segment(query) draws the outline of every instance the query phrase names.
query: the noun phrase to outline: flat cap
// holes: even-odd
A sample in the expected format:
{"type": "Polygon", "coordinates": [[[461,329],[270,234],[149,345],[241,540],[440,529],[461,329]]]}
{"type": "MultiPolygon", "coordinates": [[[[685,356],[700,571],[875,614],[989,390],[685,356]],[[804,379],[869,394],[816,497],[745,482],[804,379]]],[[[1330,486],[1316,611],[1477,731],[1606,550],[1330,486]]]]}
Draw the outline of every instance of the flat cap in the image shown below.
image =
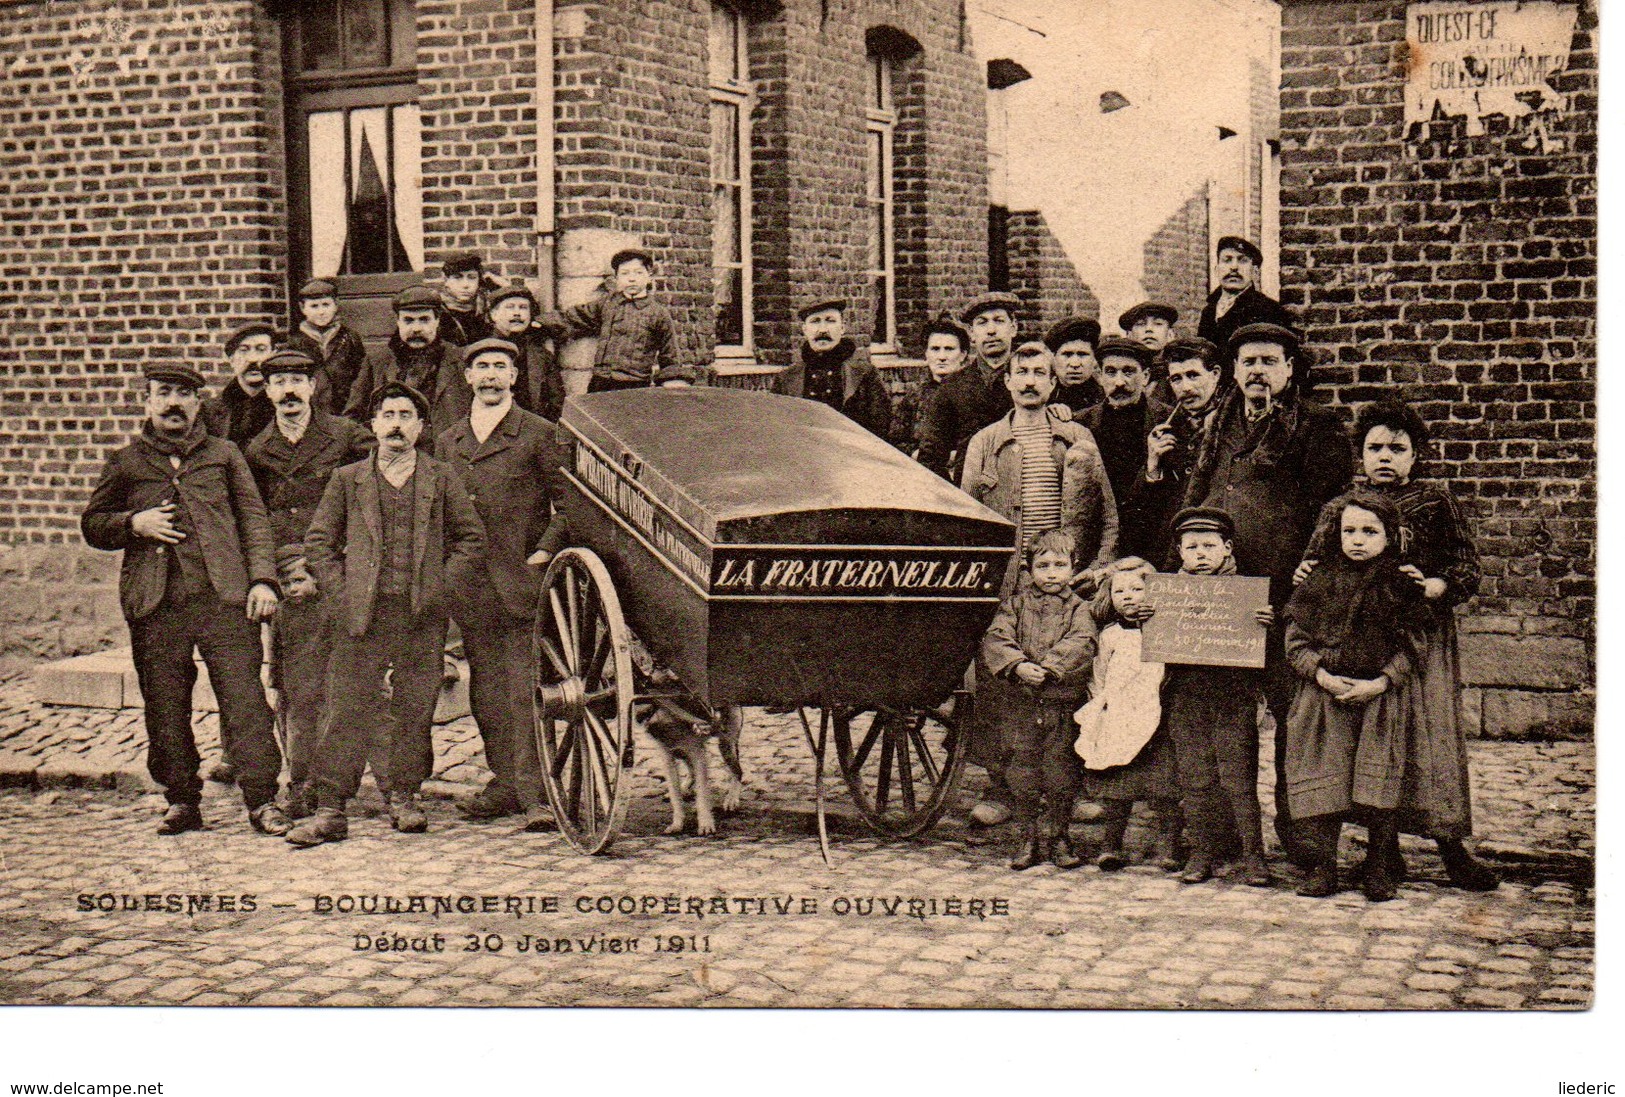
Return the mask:
{"type": "Polygon", "coordinates": [[[648,268],[652,270],[654,266],[654,260],[652,254],[646,249],[639,247],[632,247],[619,250],[611,257],[610,268],[612,272],[617,271],[623,263],[634,260],[640,261],[648,268]]]}
{"type": "Polygon", "coordinates": [[[479,354],[493,351],[500,352],[508,356],[510,362],[516,362],[520,354],[519,348],[511,341],[496,337],[487,337],[470,344],[463,349],[461,359],[464,366],[470,365],[479,354]]]}
{"type": "Polygon", "coordinates": [[[1215,251],[1215,255],[1228,249],[1239,251],[1248,256],[1255,265],[1263,265],[1263,256],[1259,247],[1247,239],[1233,235],[1225,235],[1218,240],[1215,251]]]}
{"type": "Polygon", "coordinates": [[[440,310],[442,306],[441,296],[433,289],[421,284],[408,287],[399,292],[393,300],[393,309],[397,312],[410,309],[421,309],[428,308],[440,310]]]}
{"type": "Polygon", "coordinates": [[[534,296],[523,283],[515,283],[503,287],[495,291],[489,298],[488,311],[495,308],[502,301],[513,298],[521,298],[530,303],[533,313],[538,306],[534,296]]]}
{"type": "Polygon", "coordinates": [[[1228,540],[1234,540],[1235,534],[1234,522],[1230,515],[1222,509],[1213,507],[1192,507],[1182,509],[1176,516],[1174,522],[1174,531],[1176,535],[1188,532],[1216,532],[1228,540]]]}
{"type": "Polygon", "coordinates": [[[157,364],[147,366],[144,370],[144,377],[150,381],[161,381],[186,386],[194,390],[201,390],[205,385],[205,380],[197,370],[182,364],[157,364]]]}
{"type": "Polygon", "coordinates": [[[1302,340],[1298,333],[1288,328],[1272,323],[1258,323],[1245,325],[1234,332],[1227,343],[1226,356],[1233,363],[1241,346],[1251,342],[1273,343],[1281,346],[1289,357],[1295,357],[1301,348],[1302,340]]]}
{"type": "Polygon", "coordinates": [[[233,353],[242,342],[251,337],[259,335],[269,336],[275,343],[277,334],[276,330],[272,325],[261,322],[254,322],[242,326],[232,332],[225,342],[225,351],[228,356],[233,353]]]}
{"type": "Polygon", "coordinates": [[[368,406],[370,415],[375,416],[384,401],[391,398],[404,397],[412,403],[421,419],[428,420],[430,413],[430,405],[425,396],[415,388],[403,381],[391,380],[377,387],[371,395],[368,406]]]}
{"type": "Polygon", "coordinates": [[[1154,361],[1155,355],[1153,351],[1142,343],[1122,336],[1108,336],[1100,340],[1095,347],[1096,358],[1102,362],[1109,356],[1127,357],[1135,359],[1143,368],[1149,369],[1154,361]]]}
{"type": "Polygon", "coordinates": [[[337,285],[330,280],[317,278],[306,282],[300,289],[298,295],[302,299],[306,299],[330,297],[337,297],[337,285]]]}
{"type": "Polygon", "coordinates": [[[1058,322],[1050,327],[1044,337],[1044,342],[1051,350],[1056,352],[1067,343],[1077,341],[1087,342],[1092,348],[1098,345],[1101,335],[1101,326],[1098,321],[1081,317],[1069,317],[1058,322]]]}
{"type": "Polygon", "coordinates": [[[990,310],[1003,309],[1014,319],[1018,316],[1022,301],[1013,293],[997,291],[982,294],[974,298],[961,310],[960,321],[969,326],[977,315],[990,310]]]}
{"type": "Polygon", "coordinates": [[[922,345],[928,343],[932,335],[949,335],[957,340],[962,351],[969,352],[971,342],[969,333],[964,326],[947,313],[943,313],[925,325],[921,335],[922,345]]]}
{"type": "Polygon", "coordinates": [[[796,311],[797,320],[804,320],[813,315],[821,312],[833,310],[844,313],[848,305],[847,299],[838,297],[827,297],[809,301],[800,306],[796,311]]]}
{"type": "Polygon", "coordinates": [[[300,373],[312,377],[320,370],[317,362],[308,355],[300,351],[283,348],[277,350],[261,364],[261,371],[264,377],[268,379],[275,374],[286,373],[300,373]]]}
{"type": "Polygon", "coordinates": [[[1161,318],[1171,326],[1177,323],[1178,313],[1175,308],[1165,303],[1153,301],[1146,301],[1135,305],[1120,315],[1118,323],[1121,331],[1128,332],[1137,324],[1148,318],[1161,318]]]}
{"type": "Polygon", "coordinates": [[[1221,350],[1208,340],[1200,337],[1189,336],[1173,339],[1162,349],[1162,357],[1165,362],[1172,363],[1199,359],[1211,366],[1216,366],[1219,362],[1221,350]]]}
{"type": "Polygon", "coordinates": [[[442,262],[442,273],[447,276],[472,271],[481,271],[483,267],[483,259],[477,252],[466,250],[452,252],[447,255],[442,262]]]}

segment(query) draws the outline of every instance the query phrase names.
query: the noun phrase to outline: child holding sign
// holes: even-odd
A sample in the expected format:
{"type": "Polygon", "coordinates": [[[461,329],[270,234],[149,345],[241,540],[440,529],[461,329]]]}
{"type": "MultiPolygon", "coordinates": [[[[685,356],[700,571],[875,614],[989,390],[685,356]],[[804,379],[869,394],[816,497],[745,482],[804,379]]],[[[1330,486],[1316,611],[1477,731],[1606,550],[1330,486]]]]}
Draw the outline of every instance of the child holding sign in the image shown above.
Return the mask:
{"type": "Polygon", "coordinates": [[[1074,868],[1082,863],[1066,835],[1077,790],[1077,764],[1071,750],[1071,715],[1082,700],[1096,646],[1096,630],[1088,605],[1072,590],[1075,542],[1067,531],[1052,530],[1035,537],[1030,549],[1030,578],[1003,602],[982,642],[981,661],[989,676],[987,695],[988,714],[1009,757],[1006,775],[1023,843],[1009,867],[1018,871],[1033,867],[1046,858],[1042,839],[1047,839],[1049,859],[1060,869],[1074,868]]]}
{"type": "MultiPolygon", "coordinates": [[[[1321,531],[1320,543],[1338,546],[1295,591],[1287,607],[1286,652],[1299,681],[1287,723],[1287,787],[1292,818],[1301,821],[1313,864],[1298,894],[1322,898],[1338,891],[1337,848],[1342,819],[1357,808],[1365,814],[1371,850],[1382,851],[1397,843],[1397,809],[1405,766],[1406,703],[1398,687],[1412,675],[1417,637],[1425,620],[1421,590],[1400,568],[1398,512],[1389,498],[1358,488],[1327,506],[1337,525],[1321,531]]],[[[1394,899],[1398,882],[1387,859],[1379,855],[1368,860],[1362,889],[1370,902],[1394,899]]]]}
{"type": "MultiPolygon", "coordinates": [[[[1258,747],[1257,708],[1261,686],[1260,671],[1238,667],[1170,664],[1163,694],[1165,722],[1173,743],[1183,807],[1193,850],[1180,879],[1192,885],[1212,878],[1232,834],[1240,841],[1240,877],[1250,886],[1269,887],[1272,882],[1263,851],[1260,803],[1258,799],[1258,747]]],[[[1223,509],[1199,507],[1182,510],[1173,521],[1184,575],[1235,575],[1234,522],[1223,509]]],[[[1260,627],[1273,625],[1273,611],[1266,605],[1254,614],[1260,627]]]]}
{"type": "Polygon", "coordinates": [[[1103,804],[1104,841],[1095,863],[1104,871],[1116,871],[1128,865],[1123,843],[1134,802],[1149,801],[1156,823],[1156,840],[1150,860],[1170,872],[1180,868],[1178,848],[1181,824],[1173,748],[1161,724],[1160,690],[1164,676],[1164,663],[1142,660],[1141,621],[1145,614],[1145,577],[1155,570],[1143,559],[1129,556],[1112,564],[1094,603],[1093,618],[1104,623],[1090,685],[1089,701],[1074,715],[1080,730],[1074,749],[1086,765],[1085,784],[1090,795],[1103,804]]]}

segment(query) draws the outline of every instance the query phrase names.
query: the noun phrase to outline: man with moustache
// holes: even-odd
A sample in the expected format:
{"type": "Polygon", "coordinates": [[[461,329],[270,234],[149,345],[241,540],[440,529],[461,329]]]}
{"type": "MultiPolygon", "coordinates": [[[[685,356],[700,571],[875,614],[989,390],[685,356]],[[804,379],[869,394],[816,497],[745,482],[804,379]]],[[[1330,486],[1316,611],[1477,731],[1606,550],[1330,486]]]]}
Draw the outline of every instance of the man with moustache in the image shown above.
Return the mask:
{"type": "MultiPolygon", "coordinates": [[[[1010,411],[976,433],[967,446],[960,487],[980,502],[1017,525],[1016,547],[1022,554],[1039,534],[1062,527],[1074,535],[1076,566],[1085,573],[1081,585],[1086,596],[1117,555],[1117,507],[1099,451],[1086,427],[1060,418],[1061,409],[1048,403],[1055,385],[1051,355],[1042,342],[1024,343],[1010,359],[1004,381],[1013,405],[1010,411]]],[[[996,825],[1011,817],[1010,797],[1004,774],[1005,761],[995,725],[977,720],[968,757],[989,772],[989,789],[972,809],[971,818],[982,825],[996,825]]],[[[1009,595],[1023,580],[1022,568],[1008,568],[1001,597],[1009,595]]]]}
{"type": "Polygon", "coordinates": [[[1216,415],[1224,377],[1218,348],[1201,338],[1181,338],[1168,343],[1163,354],[1176,409],[1171,418],[1159,422],[1145,439],[1145,469],[1135,480],[1122,509],[1135,516],[1134,531],[1125,533],[1122,551],[1157,563],[1167,558],[1172,550],[1172,523],[1180,507],[1185,486],[1201,438],[1216,415]]]}
{"type": "Polygon", "coordinates": [[[1183,497],[1184,506],[1218,507],[1230,515],[1235,525],[1234,554],[1240,574],[1270,578],[1270,603],[1278,620],[1270,630],[1264,679],[1266,701],[1276,723],[1276,831],[1291,858],[1297,862],[1306,854],[1295,840],[1286,806],[1284,753],[1286,717],[1297,682],[1286,660],[1280,615],[1292,593],[1292,575],[1304,553],[1322,506],[1341,491],[1352,477],[1352,457],[1347,437],[1335,413],[1304,399],[1308,368],[1297,333],[1273,324],[1251,324],[1235,331],[1227,348],[1236,385],[1223,394],[1209,429],[1204,432],[1183,497]]]}
{"type": "Polygon", "coordinates": [[[389,732],[388,812],[395,830],[417,834],[427,829],[428,819],[418,802],[418,791],[433,769],[432,722],[441,679],[441,655],[447,627],[448,594],[473,587],[483,563],[486,539],[480,518],[453,469],[416,448],[430,410],[426,397],[401,381],[388,381],[371,400],[372,432],[378,443],[376,455],[340,468],[330,479],[303,543],[321,594],[337,608],[328,674],[329,713],[312,767],[317,811],[288,832],[289,843],[305,847],[344,839],[349,834],[345,808],[358,789],[370,746],[387,725],[389,732]]]}
{"type": "Polygon", "coordinates": [[[331,641],[331,617],[309,573],[302,542],[331,476],[338,468],[366,457],[376,443],[371,434],[353,421],[329,413],[316,402],[321,366],[309,354],[282,349],[264,362],[266,390],[277,416],[245,449],[244,454],[268,513],[284,596],[272,625],[272,684],[278,691],[290,780],[285,809],[291,818],[304,819],[315,810],[309,780],[325,695],[324,682],[331,641]]]}
{"type": "Polygon", "coordinates": [[[146,369],[146,420],[138,437],[109,458],[80,520],[83,537],[93,548],[124,552],[119,585],[121,606],[130,629],[133,659],[144,703],[149,773],[162,788],[169,806],[157,833],[172,835],[203,828],[199,759],[192,727],[192,691],[197,678],[194,648],[202,655],[219,705],[221,740],[237,766],[237,779],[252,825],[262,833],[285,834],[290,824],[275,802],[281,761],[260,677],[261,650],[258,623],[274,615],[279,600],[270,526],[247,464],[237,446],[206,434],[200,421],[202,376],[187,366],[154,366],[146,369]]]}
{"type": "Polygon", "coordinates": [[[1173,409],[1148,392],[1152,351],[1142,343],[1114,335],[1100,340],[1096,353],[1099,361],[1098,374],[1106,400],[1081,414],[1079,421],[1090,430],[1100,451],[1119,509],[1119,545],[1127,552],[1127,545],[1144,542],[1142,515],[1130,505],[1132,491],[1145,466],[1147,434],[1166,421],[1173,409]]]}
{"type": "Polygon", "coordinates": [[[1046,332],[1044,341],[1054,357],[1057,386],[1050,402],[1068,407],[1075,417],[1104,401],[1104,393],[1097,378],[1098,366],[1096,347],[1100,340],[1101,328],[1097,321],[1081,317],[1071,317],[1059,321],[1046,332]]]}
{"type": "Polygon", "coordinates": [[[370,418],[374,393],[387,382],[400,381],[425,397],[429,405],[427,429],[435,433],[424,436],[420,447],[432,450],[434,435],[460,421],[467,414],[472,398],[462,374],[459,348],[442,337],[441,298],[426,286],[412,286],[400,292],[393,301],[397,329],[385,347],[371,350],[352,386],[343,414],[364,425],[370,418]]]}
{"type": "Polygon", "coordinates": [[[561,413],[565,393],[562,373],[544,332],[532,324],[538,310],[535,299],[522,284],[514,284],[498,290],[491,296],[488,314],[494,336],[515,346],[519,355],[515,362],[517,377],[512,389],[514,403],[524,410],[554,422],[561,413]]]}
{"type": "Polygon", "coordinates": [[[277,333],[270,325],[253,322],[238,329],[228,339],[225,346],[233,376],[218,396],[205,400],[200,414],[205,430],[214,437],[227,439],[242,448],[273,419],[274,411],[264,392],[265,384],[262,365],[272,352],[277,333]]]}
{"type": "Polygon", "coordinates": [[[1010,391],[1006,385],[1006,370],[1015,344],[1020,300],[1013,293],[989,292],[974,298],[961,312],[960,319],[970,332],[974,358],[944,383],[921,425],[919,461],[927,468],[952,481],[959,480],[966,446],[977,432],[1006,414],[1012,407],[1010,391]]]}
{"type": "Polygon", "coordinates": [[[1292,329],[1294,322],[1289,312],[1278,302],[1259,291],[1256,286],[1264,255],[1255,244],[1238,236],[1223,236],[1218,242],[1216,249],[1219,284],[1208,297],[1199,320],[1197,335],[1220,348],[1228,347],[1231,336],[1242,327],[1253,324],[1268,323],[1292,329]]]}
{"type": "Polygon", "coordinates": [[[464,350],[465,375],[474,395],[469,417],[440,435],[435,454],[460,476],[487,532],[487,549],[483,566],[476,568],[468,586],[451,590],[450,608],[463,637],[470,673],[470,706],[481,735],[492,780],[460,809],[466,817],[482,821],[524,812],[527,830],[543,830],[547,821],[542,808],[544,793],[532,724],[531,679],[531,628],[541,593],[542,570],[563,542],[563,516],[553,512],[550,498],[560,458],[553,423],[519,408],[513,397],[518,346],[493,337],[470,345],[464,350]]]}
{"type": "Polygon", "coordinates": [[[794,363],[774,377],[773,390],[779,394],[820,401],[880,437],[888,437],[892,418],[891,397],[867,356],[845,332],[844,311],[848,304],[844,299],[830,298],[807,303],[796,312],[802,327],[802,341],[794,363]]]}

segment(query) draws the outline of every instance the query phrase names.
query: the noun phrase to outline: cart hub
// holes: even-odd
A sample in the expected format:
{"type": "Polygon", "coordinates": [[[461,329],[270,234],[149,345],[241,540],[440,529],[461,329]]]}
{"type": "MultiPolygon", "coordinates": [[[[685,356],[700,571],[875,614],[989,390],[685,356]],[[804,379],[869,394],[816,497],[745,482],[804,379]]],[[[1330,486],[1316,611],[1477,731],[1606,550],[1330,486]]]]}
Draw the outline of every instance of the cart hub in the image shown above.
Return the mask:
{"type": "Polygon", "coordinates": [[[538,687],[537,694],[543,717],[552,720],[565,720],[575,724],[585,717],[587,696],[584,681],[578,676],[572,676],[558,683],[544,684],[538,687]]]}

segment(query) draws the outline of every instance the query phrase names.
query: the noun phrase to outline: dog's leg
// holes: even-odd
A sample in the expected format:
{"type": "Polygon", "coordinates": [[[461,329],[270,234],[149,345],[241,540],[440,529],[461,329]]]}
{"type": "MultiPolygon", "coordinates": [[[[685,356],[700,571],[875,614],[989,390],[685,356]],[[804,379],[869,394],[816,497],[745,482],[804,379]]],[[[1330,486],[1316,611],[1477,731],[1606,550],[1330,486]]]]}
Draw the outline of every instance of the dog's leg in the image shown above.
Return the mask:
{"type": "Polygon", "coordinates": [[[741,706],[733,705],[725,707],[714,724],[718,745],[726,770],[723,776],[724,787],[720,806],[723,813],[730,814],[738,810],[743,794],[743,772],[739,757],[739,745],[742,729],[743,715],[741,706]]]}
{"type": "Polygon", "coordinates": [[[697,820],[697,832],[702,835],[712,835],[716,829],[712,806],[708,764],[704,739],[696,739],[686,746],[685,753],[694,777],[694,797],[697,820]]]}
{"type": "Polygon", "coordinates": [[[651,737],[662,757],[667,775],[667,795],[672,814],[672,820],[663,833],[670,835],[681,834],[686,826],[686,813],[680,785],[680,776],[676,753],[658,738],[651,737]]]}

